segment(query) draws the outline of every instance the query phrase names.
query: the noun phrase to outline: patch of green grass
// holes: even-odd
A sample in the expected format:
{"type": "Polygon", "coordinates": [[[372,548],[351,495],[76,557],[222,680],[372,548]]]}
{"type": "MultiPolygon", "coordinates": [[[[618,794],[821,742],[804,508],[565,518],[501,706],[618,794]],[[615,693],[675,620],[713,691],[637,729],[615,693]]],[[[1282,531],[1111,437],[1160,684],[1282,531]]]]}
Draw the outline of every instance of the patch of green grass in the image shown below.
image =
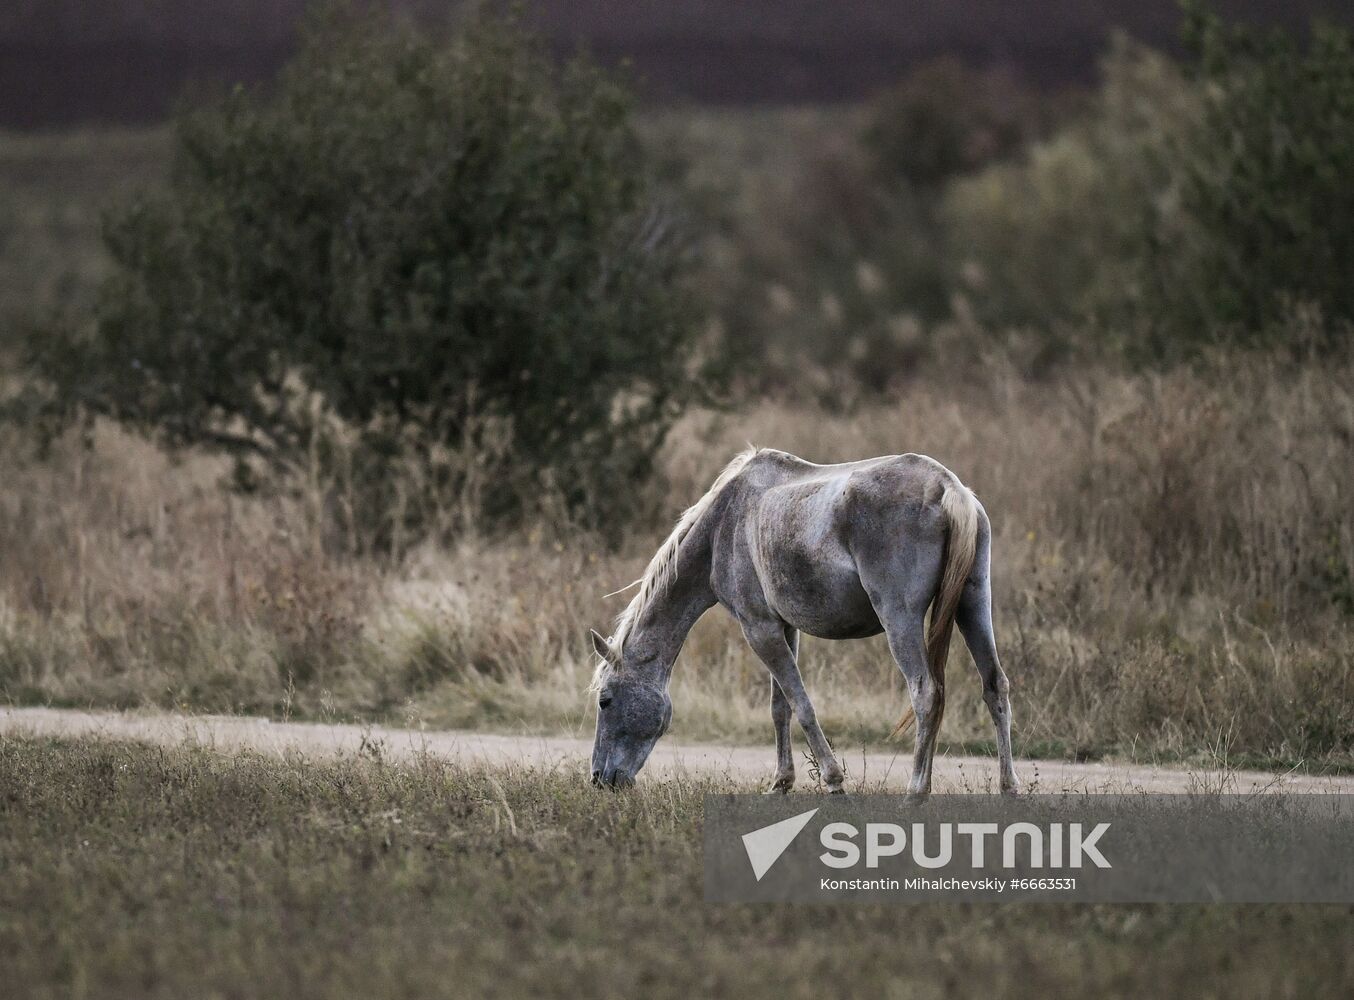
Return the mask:
{"type": "Polygon", "coordinates": [[[1035,905],[878,907],[706,906],[701,899],[701,796],[730,787],[709,779],[654,781],[621,795],[594,791],[571,774],[534,770],[472,770],[431,758],[397,766],[383,759],[379,744],[360,757],[323,761],[112,743],[0,738],[0,962],[9,995],[38,997],[327,996],[813,996],[1136,996],[1163,992],[1198,997],[1341,995],[1354,983],[1349,907],[1132,907],[1035,905]]]}

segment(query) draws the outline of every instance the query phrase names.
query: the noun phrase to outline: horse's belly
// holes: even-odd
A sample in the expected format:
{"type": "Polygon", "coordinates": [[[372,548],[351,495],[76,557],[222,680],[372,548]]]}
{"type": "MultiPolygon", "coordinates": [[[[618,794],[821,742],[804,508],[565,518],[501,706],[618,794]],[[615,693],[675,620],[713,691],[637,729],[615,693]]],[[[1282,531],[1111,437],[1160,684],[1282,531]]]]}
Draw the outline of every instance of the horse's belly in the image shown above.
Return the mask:
{"type": "Polygon", "coordinates": [[[797,557],[794,553],[783,554],[774,560],[764,588],[774,611],[789,624],[809,635],[826,639],[861,638],[878,634],[882,627],[856,573],[854,565],[843,552],[841,560],[827,559],[820,552],[797,557]]]}
{"type": "Polygon", "coordinates": [[[807,635],[829,639],[857,638],[877,634],[882,628],[857,573],[855,561],[843,542],[838,512],[845,478],[832,478],[787,484],[768,490],[759,503],[755,563],[767,601],[778,616],[807,635]]]}

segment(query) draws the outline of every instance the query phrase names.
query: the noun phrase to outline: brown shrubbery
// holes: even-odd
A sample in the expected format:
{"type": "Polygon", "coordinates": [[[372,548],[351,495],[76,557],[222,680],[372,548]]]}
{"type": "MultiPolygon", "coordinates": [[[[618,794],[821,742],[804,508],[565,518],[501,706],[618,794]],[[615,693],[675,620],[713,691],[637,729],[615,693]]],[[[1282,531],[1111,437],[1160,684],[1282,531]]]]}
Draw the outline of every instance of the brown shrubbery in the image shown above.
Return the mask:
{"type": "MultiPolygon", "coordinates": [[[[7,478],[0,501],[6,558],[0,572],[0,684],[8,698],[94,704],[153,704],[326,716],[386,715],[435,723],[552,730],[585,726],[586,626],[605,624],[624,600],[602,596],[636,576],[672,518],[747,438],[825,462],[913,449],[941,458],[977,490],[995,522],[998,639],[1015,687],[1018,736],[1028,751],[1187,753],[1206,747],[1293,760],[1354,752],[1354,648],[1348,626],[1354,595],[1354,535],[1342,501],[1354,491],[1354,366],[1293,363],[1280,370],[1261,356],[1163,376],[1125,376],[1088,368],[1053,385],[1031,383],[994,363],[970,378],[919,381],[902,398],[834,415],[797,405],[762,403],[736,415],[694,414],[678,427],[665,454],[671,493],[624,536],[603,538],[550,522],[497,540],[469,534],[452,549],[418,548],[397,559],[357,559],[322,544],[323,526],[305,499],[234,498],[216,489],[217,460],[172,464],[146,445],[104,428],[90,453],[71,445],[7,478]]],[[[715,611],[697,627],[676,674],[677,732],[689,738],[766,738],[764,673],[725,616],[715,611]]],[[[830,731],[841,742],[883,738],[893,712],[879,710],[881,694],[903,697],[883,643],[808,643],[804,660],[830,731]]],[[[947,738],[984,741],[989,727],[962,652],[951,663],[956,704],[947,717],[947,738]]]]}

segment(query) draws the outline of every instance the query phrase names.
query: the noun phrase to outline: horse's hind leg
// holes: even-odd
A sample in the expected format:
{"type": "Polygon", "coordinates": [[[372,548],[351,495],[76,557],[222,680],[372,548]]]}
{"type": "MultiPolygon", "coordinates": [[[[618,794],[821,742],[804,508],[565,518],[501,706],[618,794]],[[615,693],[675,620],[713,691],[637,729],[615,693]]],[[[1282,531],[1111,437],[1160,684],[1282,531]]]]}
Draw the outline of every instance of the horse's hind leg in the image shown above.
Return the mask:
{"type": "MultiPolygon", "coordinates": [[[[775,730],[777,758],[777,770],[770,792],[788,793],[793,787],[796,776],[791,739],[792,706],[774,675],[770,680],[771,694],[771,713],[775,730]]],[[[786,627],[786,642],[797,663],[799,648],[799,636],[797,630],[786,627]]]]}
{"type": "Polygon", "coordinates": [[[944,687],[933,680],[928,666],[925,647],[924,612],[901,610],[881,617],[892,653],[907,683],[917,726],[913,773],[909,786],[909,795],[920,798],[930,794],[935,746],[945,702],[944,687]]]}
{"type": "Polygon", "coordinates": [[[886,635],[891,652],[906,681],[917,726],[914,765],[908,794],[922,798],[930,793],[935,746],[945,702],[943,677],[933,678],[928,665],[925,643],[925,617],[927,608],[939,585],[944,561],[944,541],[943,537],[915,537],[912,544],[890,550],[877,560],[859,559],[860,577],[886,635]]]}
{"type": "Polygon", "coordinates": [[[998,751],[1001,791],[1012,795],[1020,789],[1013,765],[1011,739],[1011,710],[1009,698],[1009,682],[999,662],[993,629],[990,578],[990,530],[980,532],[974,567],[962,593],[956,616],[957,623],[979,672],[983,687],[983,696],[994,724],[998,751]]]}

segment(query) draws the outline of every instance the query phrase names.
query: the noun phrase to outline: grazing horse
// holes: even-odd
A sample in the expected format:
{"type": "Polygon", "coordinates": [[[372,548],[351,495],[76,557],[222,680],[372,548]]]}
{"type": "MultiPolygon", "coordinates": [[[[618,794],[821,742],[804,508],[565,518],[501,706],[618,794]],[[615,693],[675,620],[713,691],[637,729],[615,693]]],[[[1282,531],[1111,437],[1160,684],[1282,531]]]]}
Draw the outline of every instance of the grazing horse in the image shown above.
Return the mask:
{"type": "Polygon", "coordinates": [[[979,501],[950,471],[929,457],[911,454],[820,466],[780,451],[753,448],[735,457],[701,498],[684,513],[647,568],[610,638],[591,632],[600,659],[592,687],[597,694],[598,716],[592,763],[592,782],[613,787],[631,784],[672,717],[668,687],[673,665],[687,634],[703,613],[718,602],[733,616],[771,676],[771,712],[776,734],[777,770],[771,790],[787,793],[796,779],[790,736],[791,712],[798,721],[830,792],[841,793],[845,774],[818,722],[797,663],[800,632],[827,639],[863,638],[883,632],[908,688],[911,704],[895,733],[916,721],[915,761],[908,792],[917,798],[929,794],[935,743],[945,703],[944,673],[952,628],[956,620],[981,675],[984,698],[995,726],[1002,792],[1019,789],[1012,762],[1008,682],[998,660],[991,620],[990,523],[979,501]]]}

